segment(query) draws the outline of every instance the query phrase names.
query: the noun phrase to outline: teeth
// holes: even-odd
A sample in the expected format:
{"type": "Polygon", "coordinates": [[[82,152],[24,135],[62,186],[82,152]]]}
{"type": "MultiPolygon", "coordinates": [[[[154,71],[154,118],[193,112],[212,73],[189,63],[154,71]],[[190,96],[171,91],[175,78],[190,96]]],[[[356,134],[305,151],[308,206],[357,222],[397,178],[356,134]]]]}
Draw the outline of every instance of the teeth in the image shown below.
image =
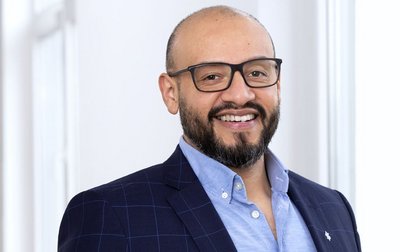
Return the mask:
{"type": "Polygon", "coordinates": [[[226,115],[220,116],[220,118],[219,119],[226,122],[243,122],[251,120],[255,118],[255,115],[253,114],[249,114],[242,116],[226,115]]]}

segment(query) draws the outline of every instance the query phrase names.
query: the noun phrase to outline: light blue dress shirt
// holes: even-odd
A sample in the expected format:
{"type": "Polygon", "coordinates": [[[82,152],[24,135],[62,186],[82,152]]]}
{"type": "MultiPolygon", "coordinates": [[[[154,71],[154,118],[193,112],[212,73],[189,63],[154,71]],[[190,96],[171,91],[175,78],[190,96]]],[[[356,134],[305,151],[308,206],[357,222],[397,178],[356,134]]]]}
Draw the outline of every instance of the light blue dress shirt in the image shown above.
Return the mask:
{"type": "Polygon", "coordinates": [[[287,170],[271,151],[266,152],[267,168],[268,176],[271,184],[272,194],[272,208],[277,230],[277,239],[276,241],[267,221],[263,214],[254,203],[250,202],[247,198],[245,186],[241,177],[230,169],[217,161],[208,157],[189,145],[181,138],[179,144],[184,154],[205,190],[228,231],[238,251],[269,251],[292,252],[309,252],[316,251],[315,245],[302,217],[287,195],[289,184],[289,180],[287,170]]]}

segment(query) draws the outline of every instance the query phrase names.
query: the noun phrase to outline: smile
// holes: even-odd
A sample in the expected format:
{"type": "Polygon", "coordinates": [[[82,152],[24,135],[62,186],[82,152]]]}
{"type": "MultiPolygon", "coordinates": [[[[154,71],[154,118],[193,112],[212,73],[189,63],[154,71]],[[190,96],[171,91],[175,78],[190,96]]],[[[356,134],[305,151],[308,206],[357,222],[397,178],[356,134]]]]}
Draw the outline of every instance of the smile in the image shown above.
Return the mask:
{"type": "Polygon", "coordinates": [[[252,120],[257,116],[254,114],[248,114],[246,115],[241,116],[233,115],[223,115],[218,117],[219,120],[226,122],[244,122],[252,120]]]}

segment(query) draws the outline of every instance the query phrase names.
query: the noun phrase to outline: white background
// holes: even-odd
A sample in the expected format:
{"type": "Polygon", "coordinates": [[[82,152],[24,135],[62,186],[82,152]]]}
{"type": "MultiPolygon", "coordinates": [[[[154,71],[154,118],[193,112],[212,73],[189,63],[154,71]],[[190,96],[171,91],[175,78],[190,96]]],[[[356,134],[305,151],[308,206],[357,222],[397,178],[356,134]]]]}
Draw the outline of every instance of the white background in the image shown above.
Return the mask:
{"type": "Polygon", "coordinates": [[[399,158],[400,128],[400,101],[399,97],[400,91],[399,59],[400,55],[400,34],[394,26],[400,22],[398,11],[400,6],[397,1],[383,0],[378,4],[374,1],[359,1],[356,10],[357,21],[356,40],[356,84],[357,117],[356,132],[356,162],[357,166],[356,175],[356,205],[358,222],[365,251],[398,251],[398,238],[400,222],[399,186],[400,164],[399,158]]]}

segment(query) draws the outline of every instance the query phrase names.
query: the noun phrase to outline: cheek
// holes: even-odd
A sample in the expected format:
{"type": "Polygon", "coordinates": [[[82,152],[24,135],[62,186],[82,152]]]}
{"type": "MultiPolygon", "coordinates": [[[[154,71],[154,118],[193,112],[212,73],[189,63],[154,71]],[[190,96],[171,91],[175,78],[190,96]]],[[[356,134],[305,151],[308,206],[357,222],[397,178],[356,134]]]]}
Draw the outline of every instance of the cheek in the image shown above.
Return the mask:
{"type": "Polygon", "coordinates": [[[256,102],[257,102],[263,106],[268,111],[269,111],[279,105],[280,101],[280,95],[279,91],[276,87],[277,86],[272,86],[276,88],[272,89],[272,87],[271,86],[269,90],[268,88],[265,90],[259,90],[265,92],[259,92],[256,96],[256,102]]]}
{"type": "Polygon", "coordinates": [[[207,120],[208,122],[208,115],[211,109],[215,106],[218,99],[218,93],[207,93],[201,92],[196,89],[197,90],[190,90],[190,92],[186,92],[183,97],[186,103],[192,111],[191,112],[197,115],[202,120],[207,120]]]}

